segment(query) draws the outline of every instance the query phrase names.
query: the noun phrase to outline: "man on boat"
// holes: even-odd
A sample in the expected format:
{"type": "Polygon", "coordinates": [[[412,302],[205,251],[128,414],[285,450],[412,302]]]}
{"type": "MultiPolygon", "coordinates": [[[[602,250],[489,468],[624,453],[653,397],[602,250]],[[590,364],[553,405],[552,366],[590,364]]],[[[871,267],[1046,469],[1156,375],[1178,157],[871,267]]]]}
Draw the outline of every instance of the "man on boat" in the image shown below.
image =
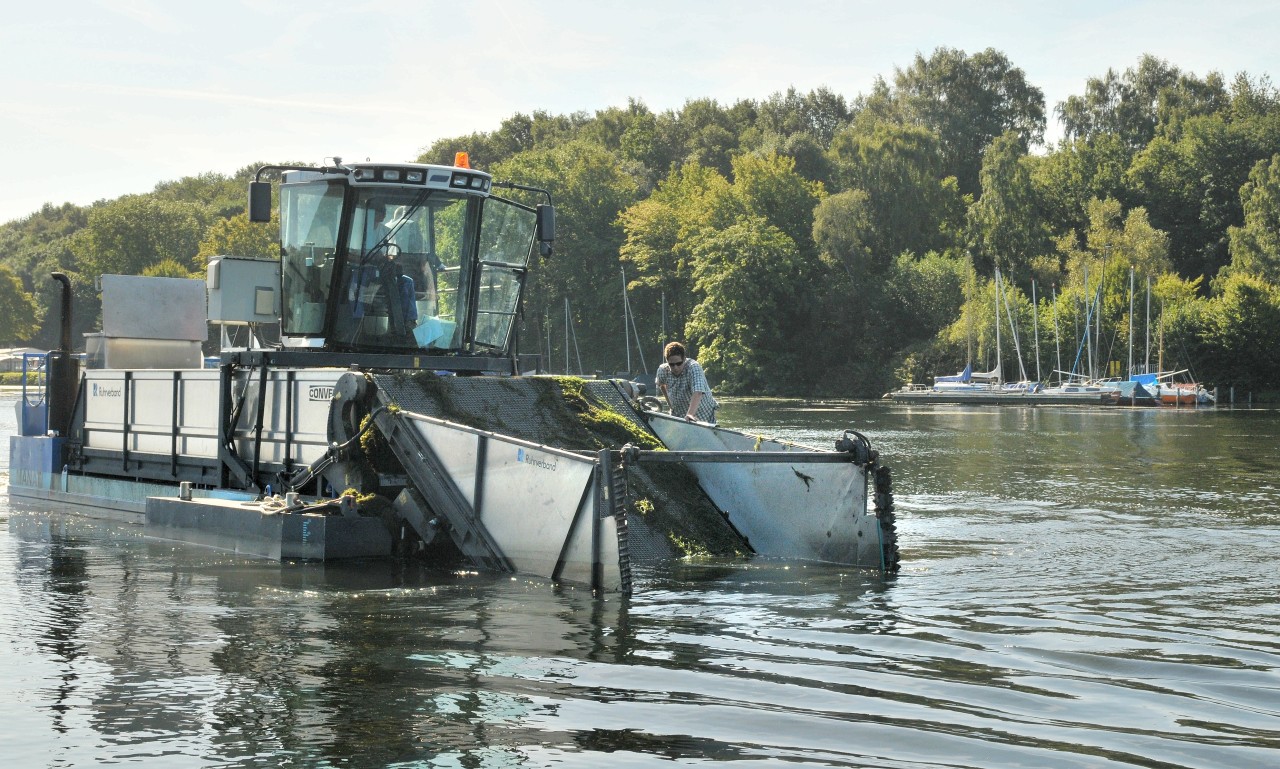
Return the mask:
{"type": "Polygon", "coordinates": [[[698,361],[687,358],[685,348],[681,342],[670,342],[664,349],[665,362],[659,366],[656,376],[656,382],[661,392],[666,399],[673,415],[678,416],[683,415],[686,420],[715,424],[718,404],[713,396],[703,370],[698,361]]]}

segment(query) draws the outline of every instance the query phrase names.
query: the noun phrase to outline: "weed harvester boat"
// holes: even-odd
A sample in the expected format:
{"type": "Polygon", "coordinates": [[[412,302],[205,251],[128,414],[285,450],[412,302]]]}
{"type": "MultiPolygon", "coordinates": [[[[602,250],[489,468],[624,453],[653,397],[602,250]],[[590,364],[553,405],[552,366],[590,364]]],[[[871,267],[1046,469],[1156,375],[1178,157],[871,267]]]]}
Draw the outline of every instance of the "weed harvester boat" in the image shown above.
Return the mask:
{"type": "Polygon", "coordinates": [[[103,326],[82,358],[71,351],[71,281],[63,274],[61,347],[33,363],[18,408],[21,434],[11,437],[10,497],[143,524],[147,535],[282,560],[403,556],[588,585],[596,591],[631,591],[633,566],[688,555],[752,555],[828,561],[889,574],[898,570],[891,478],[866,436],[848,429],[830,450],[816,450],[670,417],[651,408],[633,385],[620,381],[524,375],[513,332],[530,263],[551,255],[555,227],[550,195],[544,190],[496,181],[460,159],[454,166],[370,163],[263,167],[250,187],[250,220],[271,221],[274,172],[279,174],[280,259],[213,257],[205,281],[103,275],[103,326]],[[222,338],[220,356],[207,367],[200,351],[211,322],[222,338]]]}

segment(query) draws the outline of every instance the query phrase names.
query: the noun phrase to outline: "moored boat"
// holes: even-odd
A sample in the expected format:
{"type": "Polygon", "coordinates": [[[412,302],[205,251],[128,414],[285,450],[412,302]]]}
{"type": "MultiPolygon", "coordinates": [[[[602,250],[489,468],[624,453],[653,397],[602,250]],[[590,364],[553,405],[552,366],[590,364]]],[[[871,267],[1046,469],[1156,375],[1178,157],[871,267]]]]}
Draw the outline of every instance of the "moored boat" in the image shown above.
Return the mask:
{"type": "Polygon", "coordinates": [[[1216,401],[1214,395],[1196,382],[1176,379],[1189,373],[1187,369],[1174,371],[1132,375],[1131,379],[1140,383],[1165,405],[1213,405],[1216,401]]]}
{"type": "Polygon", "coordinates": [[[956,375],[936,378],[933,387],[909,384],[885,394],[884,398],[900,402],[915,404],[996,405],[1031,406],[1066,405],[1104,405],[1110,403],[1115,394],[1100,387],[1070,384],[1047,388],[1041,382],[1027,381],[1003,383],[999,380],[998,369],[990,372],[974,374],[967,365],[965,370],[956,375]]]}
{"type": "Polygon", "coordinates": [[[1114,389],[1115,394],[1112,401],[1114,405],[1125,406],[1159,406],[1163,405],[1159,397],[1153,393],[1140,382],[1132,380],[1126,380],[1117,383],[1114,389]]]}

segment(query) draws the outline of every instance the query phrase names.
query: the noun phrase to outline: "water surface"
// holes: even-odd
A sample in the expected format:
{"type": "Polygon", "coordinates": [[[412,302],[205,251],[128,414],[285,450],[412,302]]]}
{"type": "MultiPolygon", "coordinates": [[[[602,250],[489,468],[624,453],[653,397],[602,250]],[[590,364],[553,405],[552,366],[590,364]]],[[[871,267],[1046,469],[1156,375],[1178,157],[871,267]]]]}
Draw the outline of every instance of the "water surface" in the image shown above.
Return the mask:
{"type": "MultiPolygon", "coordinates": [[[[0,500],[0,754],[13,766],[239,766],[574,767],[679,765],[873,767],[1272,767],[1280,765],[1280,583],[1273,558],[1280,535],[1280,417],[1271,411],[936,407],[729,400],[721,411],[724,424],[825,447],[849,427],[867,435],[893,469],[904,567],[895,579],[881,579],[838,567],[773,561],[687,562],[641,575],[636,596],[596,600],[586,591],[521,578],[437,573],[404,564],[277,565],[144,538],[139,529],[70,517],[0,500]]],[[[0,396],[0,433],[13,431],[12,402],[0,396]]],[[[7,437],[0,449],[0,483],[7,482],[7,437]]]]}

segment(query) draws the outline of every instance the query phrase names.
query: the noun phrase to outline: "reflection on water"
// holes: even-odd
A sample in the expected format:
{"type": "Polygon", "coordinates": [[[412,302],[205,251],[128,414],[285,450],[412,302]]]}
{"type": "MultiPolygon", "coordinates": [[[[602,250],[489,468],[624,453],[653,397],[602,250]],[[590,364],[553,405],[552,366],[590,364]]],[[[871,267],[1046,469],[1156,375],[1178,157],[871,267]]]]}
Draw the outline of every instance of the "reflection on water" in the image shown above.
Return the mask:
{"type": "Polygon", "coordinates": [[[0,670],[0,749],[13,765],[80,766],[106,760],[154,766],[647,766],[659,762],[866,767],[1269,767],[1280,765],[1280,648],[1272,630],[1280,618],[1273,554],[1280,535],[1280,419],[1271,412],[908,408],[881,403],[728,402],[721,421],[821,446],[850,426],[868,435],[894,470],[904,570],[888,581],[833,566],[772,561],[679,563],[643,574],[635,597],[596,600],[584,591],[492,575],[434,572],[406,564],[278,565],[143,538],[137,528],[97,523],[0,501],[0,645],[9,664],[0,670]]]}

